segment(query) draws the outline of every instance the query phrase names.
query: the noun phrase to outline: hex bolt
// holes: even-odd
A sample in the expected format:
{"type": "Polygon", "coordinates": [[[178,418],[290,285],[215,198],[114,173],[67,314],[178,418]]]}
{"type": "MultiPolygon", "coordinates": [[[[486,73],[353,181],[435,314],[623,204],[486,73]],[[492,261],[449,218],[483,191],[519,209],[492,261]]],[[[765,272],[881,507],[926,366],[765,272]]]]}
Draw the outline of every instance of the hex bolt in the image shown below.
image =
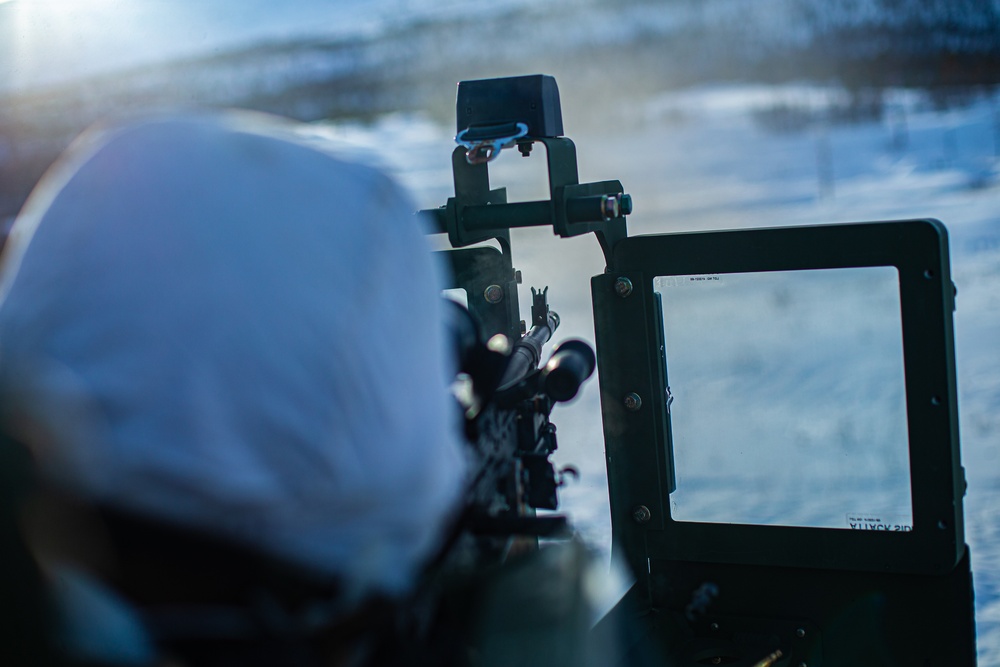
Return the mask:
{"type": "Polygon", "coordinates": [[[629,296],[633,291],[633,286],[631,281],[626,277],[619,277],[614,284],[615,291],[620,297],[625,298],[629,296]]]}
{"type": "Polygon", "coordinates": [[[501,286],[495,284],[491,284],[484,290],[484,297],[488,303],[495,304],[500,303],[503,299],[503,290],[501,286]]]}
{"type": "Polygon", "coordinates": [[[642,524],[649,522],[651,519],[651,513],[648,507],[644,505],[639,505],[633,508],[632,515],[633,520],[637,523],[642,524]]]}
{"type": "Polygon", "coordinates": [[[626,216],[631,214],[633,210],[633,203],[631,195],[627,194],[621,194],[619,197],[620,216],[626,216]]]}
{"type": "Polygon", "coordinates": [[[633,392],[625,395],[623,402],[627,410],[634,412],[638,411],[642,405],[641,397],[637,393],[633,392]]]}

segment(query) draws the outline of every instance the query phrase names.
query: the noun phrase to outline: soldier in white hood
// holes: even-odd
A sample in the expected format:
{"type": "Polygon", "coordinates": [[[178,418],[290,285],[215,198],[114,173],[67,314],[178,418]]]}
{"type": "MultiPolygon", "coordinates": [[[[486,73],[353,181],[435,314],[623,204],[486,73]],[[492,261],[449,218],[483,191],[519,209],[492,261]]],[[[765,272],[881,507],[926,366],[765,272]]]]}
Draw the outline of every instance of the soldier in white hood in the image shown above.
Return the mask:
{"type": "Polygon", "coordinates": [[[197,534],[294,566],[317,580],[332,579],[352,598],[406,593],[459,503],[465,465],[450,411],[448,367],[438,272],[410,200],[380,171],[341,160],[299,139],[293,127],[260,116],[231,114],[157,119],[85,135],[41,183],[16,221],[4,252],[0,288],[0,413],[6,435],[28,447],[47,486],[94,507],[197,534]]]}

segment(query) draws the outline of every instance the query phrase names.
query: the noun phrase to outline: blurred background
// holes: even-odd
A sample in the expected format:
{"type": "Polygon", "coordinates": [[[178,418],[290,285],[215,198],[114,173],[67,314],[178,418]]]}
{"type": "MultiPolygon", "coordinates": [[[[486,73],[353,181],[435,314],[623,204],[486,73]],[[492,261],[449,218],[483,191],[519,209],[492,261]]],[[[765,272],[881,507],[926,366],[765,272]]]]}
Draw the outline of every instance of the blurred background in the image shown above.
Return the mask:
{"type": "MultiPolygon", "coordinates": [[[[440,206],[452,192],[450,158],[453,145],[455,85],[458,80],[535,73],[553,74],[559,82],[566,133],[577,143],[582,181],[620,179],[635,201],[630,234],[934,216],[948,225],[958,302],[956,329],[964,465],[967,471],[966,532],[973,553],[981,665],[1000,663],[1000,222],[1000,0],[548,0],[375,0],[214,0],[0,0],[0,222],[8,226],[43,172],[80,131],[97,121],[177,108],[240,107],[275,113],[309,123],[302,133],[349,148],[384,166],[409,187],[419,207],[440,206]]],[[[550,286],[550,301],[564,319],[556,340],[574,336],[594,341],[588,278],[603,271],[602,254],[594,238],[555,239],[549,230],[515,230],[513,254],[527,286],[550,286]]],[[[573,405],[557,408],[561,462],[579,466],[583,480],[563,491],[563,502],[583,536],[610,553],[610,527],[597,383],[594,379],[573,405]]],[[[491,169],[493,185],[508,185],[512,200],[546,197],[545,162],[504,154],[491,169]]]]}

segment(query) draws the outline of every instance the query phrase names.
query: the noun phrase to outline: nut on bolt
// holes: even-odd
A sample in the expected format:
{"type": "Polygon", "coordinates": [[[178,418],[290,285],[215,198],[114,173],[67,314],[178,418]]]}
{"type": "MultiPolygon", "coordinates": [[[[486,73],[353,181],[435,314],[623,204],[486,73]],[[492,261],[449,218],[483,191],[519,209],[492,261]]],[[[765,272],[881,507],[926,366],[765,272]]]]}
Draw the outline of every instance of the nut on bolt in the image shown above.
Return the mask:
{"type": "Polygon", "coordinates": [[[619,200],[620,216],[626,216],[631,214],[633,210],[633,203],[631,195],[627,194],[621,194],[618,198],[619,200]]]}
{"type": "Polygon", "coordinates": [[[627,410],[635,412],[639,410],[643,404],[641,398],[636,392],[631,392],[625,396],[623,402],[627,410]]]}
{"type": "Polygon", "coordinates": [[[488,303],[495,304],[501,302],[504,296],[502,287],[495,284],[490,284],[484,291],[484,297],[488,303]]]}
{"type": "Polygon", "coordinates": [[[633,291],[633,285],[629,278],[625,277],[620,277],[615,281],[614,288],[616,293],[623,298],[628,297],[633,291]]]}
{"type": "Polygon", "coordinates": [[[644,505],[638,505],[632,509],[632,517],[635,522],[641,524],[649,522],[651,519],[651,513],[648,507],[644,505]]]}

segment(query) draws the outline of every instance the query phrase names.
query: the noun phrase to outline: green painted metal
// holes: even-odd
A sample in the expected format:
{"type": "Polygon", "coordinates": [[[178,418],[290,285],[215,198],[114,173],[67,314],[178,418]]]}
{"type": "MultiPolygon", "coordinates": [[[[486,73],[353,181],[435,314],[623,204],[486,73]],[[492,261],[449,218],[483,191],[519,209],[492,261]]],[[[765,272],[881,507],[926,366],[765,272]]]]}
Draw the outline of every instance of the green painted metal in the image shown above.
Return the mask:
{"type": "Polygon", "coordinates": [[[516,142],[523,155],[537,142],[547,149],[549,200],[507,203],[505,189],[490,189],[487,164],[470,164],[462,147],[454,152],[455,194],[444,207],[430,212],[455,249],[446,252],[455,270],[456,286],[468,290],[471,308],[495,332],[517,335],[516,280],[510,257],[509,228],[550,225],[561,238],[593,232],[604,250],[606,268],[591,279],[614,549],[632,569],[638,581],[596,630],[598,634],[626,625],[631,637],[617,664],[651,664],[677,665],[726,664],[750,667],[779,647],[785,655],[777,664],[840,667],[925,664],[972,665],[976,662],[970,555],[964,543],[963,508],[965,482],[960,460],[952,314],[954,302],[945,226],[932,219],[627,237],[625,218],[632,206],[619,181],[579,184],[575,145],[566,137],[526,137],[516,142]],[[676,488],[670,416],[663,305],[653,286],[654,277],[827,269],[854,267],[895,267],[899,279],[913,531],[894,533],[786,526],[684,522],[671,517],[670,496],[676,488]],[[492,284],[504,286],[504,308],[479,303],[480,291],[492,284]],[[601,215],[608,196],[618,197],[619,214],[606,219],[601,215]],[[499,248],[467,247],[494,239],[499,248]]]}
{"type": "Polygon", "coordinates": [[[579,184],[575,144],[566,137],[528,138],[517,143],[530,152],[529,146],[538,143],[546,147],[550,199],[541,201],[507,203],[506,188],[490,189],[488,163],[470,164],[466,158],[466,150],[459,146],[452,154],[455,193],[442,208],[422,211],[433,219],[437,230],[446,233],[453,248],[460,248],[494,239],[509,248],[509,229],[536,226],[551,226],[555,234],[564,238],[592,232],[596,234],[608,259],[614,245],[627,236],[625,216],[629,210],[628,204],[621,215],[605,219],[594,203],[604,196],[624,195],[620,180],[579,184]]]}
{"type": "Polygon", "coordinates": [[[512,265],[509,245],[501,244],[500,248],[485,246],[458,249],[444,252],[452,267],[452,288],[460,288],[466,291],[469,309],[476,319],[486,337],[502,334],[514,342],[521,334],[517,285],[517,273],[512,265]],[[493,286],[500,286],[503,295],[498,302],[487,298],[487,290],[493,286]]]}
{"type": "Polygon", "coordinates": [[[626,601],[641,611],[638,616],[625,605],[610,618],[635,624],[648,642],[660,647],[665,665],[728,664],[748,665],[780,646],[789,664],[832,667],[923,664],[976,665],[975,628],[970,556],[964,542],[962,501],[966,486],[960,460],[953,329],[954,289],[950,276],[946,229],[934,219],[646,236],[626,238],[614,247],[613,271],[592,278],[597,351],[606,446],[614,546],[639,578],[626,601]],[[672,437],[666,396],[668,381],[659,295],[653,289],[653,277],[858,267],[895,266],[899,277],[913,519],[913,531],[895,533],[799,527],[683,522],[672,519],[668,491],[673,489],[672,437]],[[707,581],[720,593],[702,615],[690,616],[692,598],[707,581]],[[632,393],[643,398],[639,410],[630,410],[623,398],[632,393]]]}
{"type": "Polygon", "coordinates": [[[627,544],[642,542],[642,553],[629,557],[632,562],[655,558],[768,565],[933,574],[951,572],[964,553],[962,498],[965,484],[959,454],[952,315],[953,303],[945,227],[935,220],[908,221],[632,237],[616,245],[614,255],[615,272],[593,278],[598,354],[608,456],[612,511],[616,538],[627,544]],[[656,316],[653,276],[801,270],[891,265],[899,270],[914,530],[903,534],[779,526],[756,526],[672,521],[663,490],[670,476],[665,367],[662,345],[662,318],[656,316]],[[622,407],[620,398],[630,391],[653,398],[635,413],[622,407]],[[622,276],[630,279],[634,291],[627,299],[616,296],[613,283],[622,276]],[[652,519],[641,524],[628,519],[636,505],[650,508],[652,519]]]}

